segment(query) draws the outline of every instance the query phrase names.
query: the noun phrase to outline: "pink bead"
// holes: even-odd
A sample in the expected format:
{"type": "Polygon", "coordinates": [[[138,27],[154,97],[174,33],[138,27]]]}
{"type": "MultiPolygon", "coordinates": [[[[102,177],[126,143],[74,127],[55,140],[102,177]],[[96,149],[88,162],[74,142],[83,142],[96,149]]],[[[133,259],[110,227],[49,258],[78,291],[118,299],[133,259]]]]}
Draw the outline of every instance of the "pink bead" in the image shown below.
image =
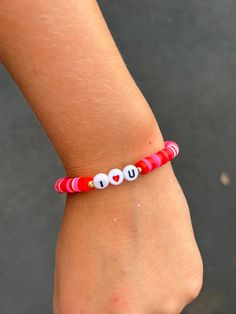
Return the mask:
{"type": "Polygon", "coordinates": [[[71,188],[71,184],[73,180],[73,178],[69,178],[66,184],[67,191],[70,193],[74,193],[75,191],[71,188]]]}
{"type": "Polygon", "coordinates": [[[175,142],[171,141],[166,141],[165,143],[165,147],[172,150],[174,153],[174,157],[176,157],[179,153],[179,147],[175,142]]]}
{"type": "Polygon", "coordinates": [[[152,165],[150,161],[148,159],[144,158],[142,161],[145,163],[149,170],[150,171],[152,171],[152,165]]]}
{"type": "Polygon", "coordinates": [[[78,187],[78,183],[80,178],[78,176],[76,179],[75,177],[72,181],[71,185],[74,192],[81,192],[81,191],[78,187]]]}
{"type": "Polygon", "coordinates": [[[160,157],[155,154],[151,154],[150,157],[155,161],[157,168],[161,166],[161,161],[160,157]]]}
{"type": "Polygon", "coordinates": [[[55,186],[54,186],[56,191],[60,193],[64,193],[63,192],[60,187],[61,183],[67,178],[65,177],[58,179],[55,184],[55,186]]]}

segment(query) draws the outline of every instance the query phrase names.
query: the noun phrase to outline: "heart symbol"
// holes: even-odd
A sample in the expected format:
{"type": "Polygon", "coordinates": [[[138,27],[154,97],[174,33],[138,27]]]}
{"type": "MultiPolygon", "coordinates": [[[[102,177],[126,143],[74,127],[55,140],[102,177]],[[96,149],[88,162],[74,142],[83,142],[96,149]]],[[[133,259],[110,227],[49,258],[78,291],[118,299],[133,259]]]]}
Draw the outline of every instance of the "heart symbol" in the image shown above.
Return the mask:
{"type": "Polygon", "coordinates": [[[121,176],[117,175],[112,177],[114,181],[118,182],[119,181],[119,177],[121,176]]]}

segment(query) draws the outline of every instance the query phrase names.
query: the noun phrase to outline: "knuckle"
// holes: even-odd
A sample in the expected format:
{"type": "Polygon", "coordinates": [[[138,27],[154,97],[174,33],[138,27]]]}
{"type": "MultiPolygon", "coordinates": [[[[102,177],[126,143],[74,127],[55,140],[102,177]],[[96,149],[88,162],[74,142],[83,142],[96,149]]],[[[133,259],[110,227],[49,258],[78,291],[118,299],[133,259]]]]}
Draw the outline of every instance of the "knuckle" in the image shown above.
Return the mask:
{"type": "Polygon", "coordinates": [[[185,297],[186,303],[190,303],[191,302],[198,297],[199,294],[201,290],[203,283],[203,267],[201,257],[197,263],[197,265],[195,262],[195,264],[191,271],[188,275],[185,286],[185,297]]]}
{"type": "Polygon", "coordinates": [[[171,299],[167,300],[166,301],[159,310],[159,313],[164,314],[176,314],[180,313],[182,307],[178,299],[176,298],[169,298],[171,299]]]}
{"type": "Polygon", "coordinates": [[[191,278],[191,282],[188,283],[188,285],[186,293],[186,299],[187,303],[189,303],[196,299],[198,296],[201,290],[202,286],[202,277],[198,276],[197,277],[191,278]]]}

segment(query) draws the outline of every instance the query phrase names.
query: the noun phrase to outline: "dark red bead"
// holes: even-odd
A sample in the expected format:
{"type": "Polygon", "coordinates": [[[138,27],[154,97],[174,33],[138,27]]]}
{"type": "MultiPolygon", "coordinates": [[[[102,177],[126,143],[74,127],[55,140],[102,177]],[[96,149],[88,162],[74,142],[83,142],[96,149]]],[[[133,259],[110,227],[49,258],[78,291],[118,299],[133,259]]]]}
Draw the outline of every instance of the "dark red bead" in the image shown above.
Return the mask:
{"type": "Polygon", "coordinates": [[[148,167],[143,160],[138,161],[135,165],[137,167],[138,169],[138,167],[142,169],[141,174],[146,174],[150,171],[148,167]]]}
{"type": "Polygon", "coordinates": [[[93,178],[94,177],[81,177],[78,182],[78,188],[83,192],[87,192],[91,190],[92,188],[88,185],[91,180],[92,182],[93,178]]]}

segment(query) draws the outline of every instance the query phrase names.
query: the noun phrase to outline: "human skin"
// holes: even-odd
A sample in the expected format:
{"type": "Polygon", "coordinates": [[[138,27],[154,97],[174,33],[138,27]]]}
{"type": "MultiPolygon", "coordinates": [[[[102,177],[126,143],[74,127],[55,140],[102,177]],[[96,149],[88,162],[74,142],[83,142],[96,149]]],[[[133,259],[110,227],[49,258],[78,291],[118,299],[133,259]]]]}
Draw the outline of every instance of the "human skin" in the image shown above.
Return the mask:
{"type": "MultiPolygon", "coordinates": [[[[145,99],[131,77],[120,55],[108,30],[97,4],[95,0],[54,0],[50,1],[36,0],[0,0],[0,59],[17,83],[47,133],[69,176],[93,175],[132,163],[149,154],[163,148],[163,139],[157,123],[145,99]]],[[[198,295],[202,282],[202,262],[194,237],[187,203],[169,163],[156,171],[131,183],[126,182],[118,187],[109,187],[105,190],[68,196],[57,244],[55,261],[54,314],[155,314],[180,313],[184,307],[198,295]]]]}

